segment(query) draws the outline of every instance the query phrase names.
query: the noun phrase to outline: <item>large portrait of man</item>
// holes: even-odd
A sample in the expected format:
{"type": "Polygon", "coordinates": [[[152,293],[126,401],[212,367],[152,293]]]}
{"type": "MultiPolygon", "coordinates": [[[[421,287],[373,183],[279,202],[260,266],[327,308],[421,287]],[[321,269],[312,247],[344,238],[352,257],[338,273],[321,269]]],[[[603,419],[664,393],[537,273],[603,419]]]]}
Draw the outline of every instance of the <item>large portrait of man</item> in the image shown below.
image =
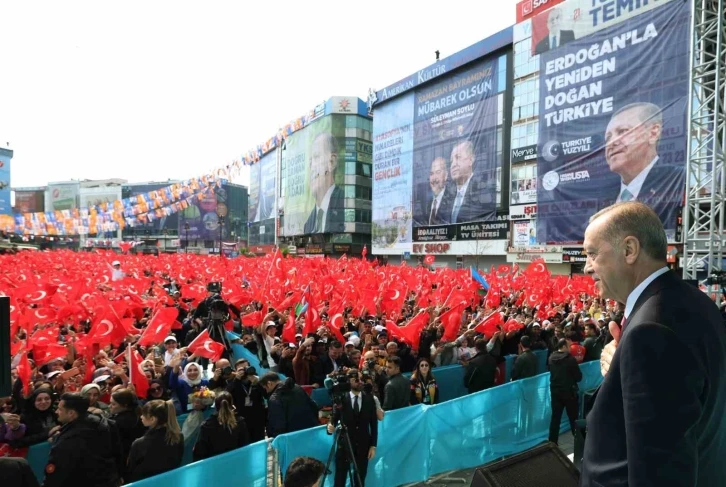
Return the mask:
{"type": "Polygon", "coordinates": [[[335,178],[338,167],[338,143],[335,137],[329,133],[321,133],[313,141],[310,154],[310,190],[314,201],[314,205],[304,225],[304,234],[344,232],[344,191],[335,184],[335,178]]]}
{"type": "Polygon", "coordinates": [[[661,108],[653,103],[639,102],[624,106],[613,114],[607,126],[605,136],[605,156],[609,169],[620,177],[620,183],[617,194],[612,194],[608,203],[637,200],[648,204],[659,216],[667,228],[673,228],[677,210],[680,205],[685,186],[685,168],[683,164],[667,165],[658,155],[658,144],[662,135],[663,117],[661,108]]]}
{"type": "Polygon", "coordinates": [[[547,35],[542,37],[537,43],[535,47],[535,54],[541,54],[551,49],[555,49],[575,39],[575,34],[573,30],[568,30],[562,29],[563,21],[563,10],[557,7],[551,9],[547,18],[547,35]]]}

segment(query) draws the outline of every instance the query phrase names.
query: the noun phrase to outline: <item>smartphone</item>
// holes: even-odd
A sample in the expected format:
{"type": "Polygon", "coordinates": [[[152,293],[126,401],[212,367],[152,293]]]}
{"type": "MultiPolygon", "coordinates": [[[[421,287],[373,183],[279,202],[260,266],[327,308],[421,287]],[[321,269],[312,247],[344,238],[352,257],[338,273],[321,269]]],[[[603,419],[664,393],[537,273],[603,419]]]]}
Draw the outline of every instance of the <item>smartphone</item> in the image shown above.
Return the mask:
{"type": "Polygon", "coordinates": [[[60,374],[61,379],[66,380],[67,380],[76,376],[80,374],[80,371],[78,367],[74,367],[60,374]]]}

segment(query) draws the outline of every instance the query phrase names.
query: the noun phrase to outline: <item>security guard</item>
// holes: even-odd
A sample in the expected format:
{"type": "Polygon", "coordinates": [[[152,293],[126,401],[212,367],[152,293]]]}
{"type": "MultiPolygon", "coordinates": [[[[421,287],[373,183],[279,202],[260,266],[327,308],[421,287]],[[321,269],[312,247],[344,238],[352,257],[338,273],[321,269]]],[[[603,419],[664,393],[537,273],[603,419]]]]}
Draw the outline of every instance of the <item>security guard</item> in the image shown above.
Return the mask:
{"type": "Polygon", "coordinates": [[[91,487],[116,487],[120,484],[119,469],[122,461],[122,451],[118,432],[114,424],[99,416],[88,413],[89,401],[78,393],[65,393],[61,397],[56,413],[62,426],[54,428],[51,432],[54,436],[49,459],[45,469],[44,487],[86,486],[91,487]]]}

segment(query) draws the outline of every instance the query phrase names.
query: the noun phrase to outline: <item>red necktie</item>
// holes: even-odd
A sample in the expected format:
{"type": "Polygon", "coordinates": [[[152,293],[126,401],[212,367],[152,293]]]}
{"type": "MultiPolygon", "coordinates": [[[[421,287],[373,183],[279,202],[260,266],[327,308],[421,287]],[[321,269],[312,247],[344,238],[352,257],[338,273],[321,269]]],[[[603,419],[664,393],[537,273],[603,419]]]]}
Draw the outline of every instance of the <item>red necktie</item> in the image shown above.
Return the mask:
{"type": "Polygon", "coordinates": [[[627,324],[627,320],[625,316],[623,316],[623,317],[620,324],[621,330],[621,338],[623,333],[627,324]]]}

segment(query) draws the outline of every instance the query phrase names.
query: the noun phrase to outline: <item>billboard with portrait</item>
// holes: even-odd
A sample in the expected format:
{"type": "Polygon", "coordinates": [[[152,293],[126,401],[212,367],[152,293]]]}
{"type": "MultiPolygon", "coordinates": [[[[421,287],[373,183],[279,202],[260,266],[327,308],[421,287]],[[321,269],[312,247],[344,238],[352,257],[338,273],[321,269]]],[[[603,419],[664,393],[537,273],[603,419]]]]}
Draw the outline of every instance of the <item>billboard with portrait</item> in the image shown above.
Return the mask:
{"type": "Polygon", "coordinates": [[[532,49],[539,56],[540,72],[538,155],[537,162],[538,242],[543,243],[581,242],[589,217],[599,210],[616,202],[638,200],[650,205],[661,218],[670,240],[674,240],[678,209],[682,206],[685,190],[686,164],[690,7],[688,2],[665,0],[657,2],[638,2],[569,0],[532,18],[532,49]]]}
{"type": "Polygon", "coordinates": [[[15,190],[15,203],[13,209],[14,212],[19,213],[27,213],[44,212],[45,194],[45,190],[15,190]]]}
{"type": "Polygon", "coordinates": [[[376,111],[373,127],[374,157],[373,163],[372,224],[372,242],[373,252],[378,254],[410,252],[412,239],[412,213],[411,209],[412,197],[413,153],[414,131],[413,125],[414,93],[410,92],[392,100],[376,111]]]}
{"type": "MultiPolygon", "coordinates": [[[[496,219],[497,193],[496,171],[500,164],[497,148],[498,102],[498,59],[494,58],[476,62],[447,77],[414,91],[413,118],[414,125],[412,195],[413,241],[467,239],[459,230],[468,223],[490,221],[496,219]]],[[[471,236],[476,237],[476,231],[471,236]]]]}
{"type": "MultiPolygon", "coordinates": [[[[165,229],[170,230],[177,230],[180,220],[179,213],[173,213],[159,218],[155,218],[150,222],[136,224],[135,231],[142,230],[147,230],[148,232],[157,234],[165,229]]],[[[163,182],[165,183],[147,184],[123,185],[122,197],[126,198],[146,194],[153,191],[168,187],[173,182],[163,182]]]]}
{"type": "Polygon", "coordinates": [[[276,172],[277,152],[273,151],[262,157],[259,162],[250,167],[249,206],[248,214],[251,222],[260,222],[274,217],[276,178],[276,172]]]}
{"type": "MultiPolygon", "coordinates": [[[[227,189],[226,180],[219,185],[215,185],[198,198],[193,198],[188,207],[178,214],[179,236],[184,239],[210,241],[220,241],[220,226],[217,211],[219,206],[223,213],[227,211],[227,189]],[[189,224],[189,230],[185,230],[185,224],[189,224]]],[[[226,219],[222,229],[222,240],[227,238],[229,226],[226,219]]]]}
{"type": "Polygon", "coordinates": [[[5,149],[0,149],[0,215],[8,215],[12,214],[11,195],[11,161],[13,153],[12,151],[5,149]]]}
{"type": "Polygon", "coordinates": [[[345,116],[330,115],[318,120],[287,138],[282,156],[282,161],[284,184],[284,222],[283,227],[286,236],[343,232],[345,227],[344,194],[343,186],[345,169],[345,116]]]}

